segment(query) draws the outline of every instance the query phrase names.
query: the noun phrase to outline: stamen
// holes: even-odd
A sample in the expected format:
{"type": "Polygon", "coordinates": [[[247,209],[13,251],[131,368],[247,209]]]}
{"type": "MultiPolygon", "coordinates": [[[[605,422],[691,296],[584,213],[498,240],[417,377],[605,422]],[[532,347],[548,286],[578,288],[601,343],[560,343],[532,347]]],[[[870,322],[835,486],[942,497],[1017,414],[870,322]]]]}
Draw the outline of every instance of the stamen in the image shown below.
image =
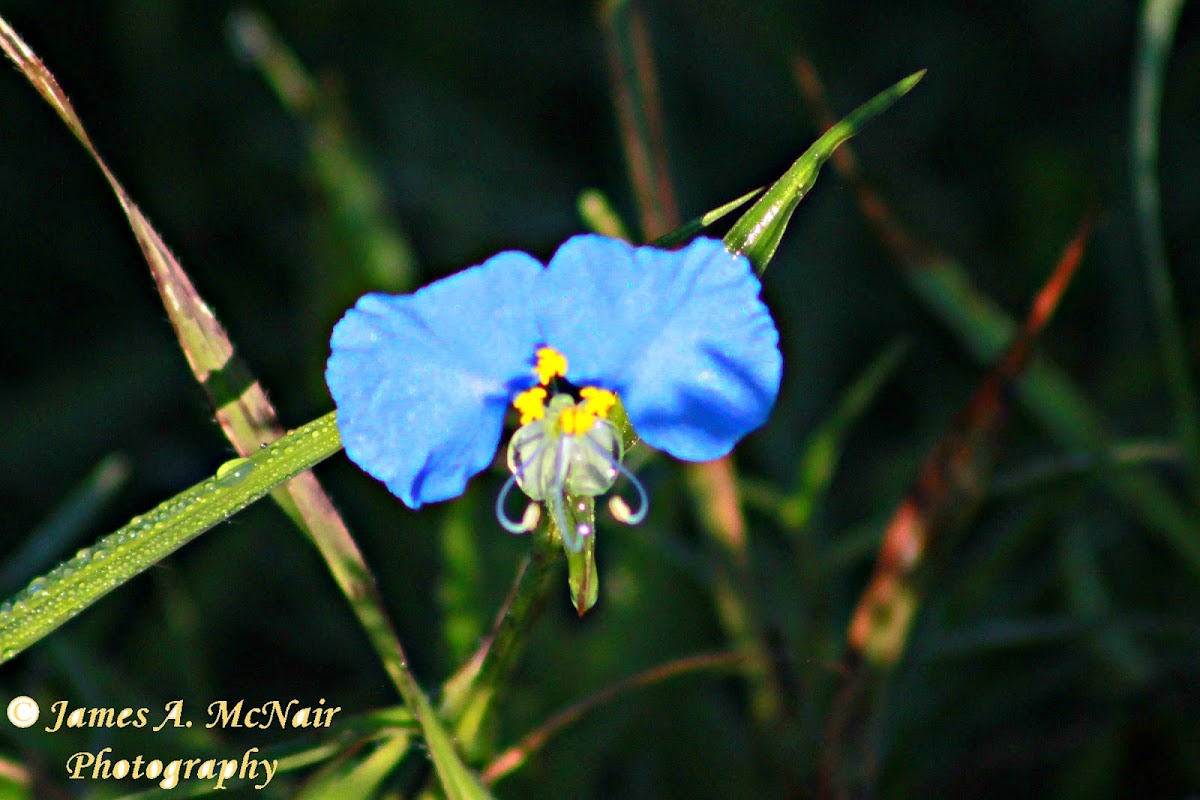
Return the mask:
{"type": "Polygon", "coordinates": [[[581,401],[573,407],[564,409],[560,417],[560,427],[565,435],[581,436],[588,433],[598,419],[605,419],[618,398],[613,392],[590,385],[580,390],[581,401]]]}
{"type": "Polygon", "coordinates": [[[632,510],[627,502],[617,494],[611,497],[608,504],[610,511],[615,519],[623,524],[634,525],[638,524],[644,520],[649,510],[648,496],[640,482],[624,465],[590,438],[582,439],[589,444],[594,453],[607,463],[614,477],[617,473],[625,476],[636,492],[638,497],[638,504],[636,510],[632,510]]]}
{"type": "Polygon", "coordinates": [[[505,504],[508,496],[516,482],[516,478],[513,474],[505,483],[497,498],[495,509],[497,520],[507,531],[513,534],[523,534],[528,533],[535,529],[540,521],[541,511],[539,504],[532,502],[528,503],[519,521],[514,520],[509,517],[505,509],[505,504]]]}
{"type": "Polygon", "coordinates": [[[616,394],[608,390],[593,386],[586,386],[580,390],[580,396],[587,411],[597,417],[607,418],[609,412],[616,403],[617,399],[616,394]]]}
{"type": "Polygon", "coordinates": [[[567,361],[565,356],[553,348],[549,347],[541,347],[536,352],[537,359],[534,371],[542,385],[548,385],[554,377],[565,377],[567,370],[567,361]]]}
{"type": "Polygon", "coordinates": [[[582,404],[564,409],[559,419],[560,426],[564,435],[573,436],[578,436],[588,433],[596,419],[582,404]]]}
{"type": "MultiPolygon", "coordinates": [[[[540,506],[535,502],[530,502],[526,507],[519,522],[514,520],[508,516],[505,507],[508,496],[523,475],[527,467],[539,462],[549,443],[543,443],[535,449],[532,457],[518,466],[506,481],[497,497],[495,505],[495,512],[497,519],[506,530],[514,534],[523,534],[532,531],[537,525],[540,520],[541,512],[540,506]]],[[[529,439],[529,443],[537,442],[545,437],[539,433],[529,439]]]]}
{"type": "Polygon", "coordinates": [[[627,502],[618,495],[613,495],[608,502],[610,512],[617,521],[629,525],[638,525],[645,519],[649,509],[648,498],[644,489],[639,480],[622,465],[620,470],[627,478],[638,494],[638,506],[636,511],[631,510],[627,502]]]}
{"type": "Polygon", "coordinates": [[[535,386],[518,394],[514,399],[512,404],[520,414],[520,424],[525,425],[535,420],[542,419],[545,414],[545,399],[547,394],[546,389],[541,386],[535,386]]]}

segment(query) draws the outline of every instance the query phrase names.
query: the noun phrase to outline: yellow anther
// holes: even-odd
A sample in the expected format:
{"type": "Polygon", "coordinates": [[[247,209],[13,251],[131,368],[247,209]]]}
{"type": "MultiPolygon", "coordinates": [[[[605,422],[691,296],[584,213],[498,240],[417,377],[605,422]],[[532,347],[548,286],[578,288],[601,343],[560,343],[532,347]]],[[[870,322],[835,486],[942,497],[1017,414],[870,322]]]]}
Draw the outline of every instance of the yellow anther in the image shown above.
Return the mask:
{"type": "Polygon", "coordinates": [[[543,418],[545,414],[545,399],[547,394],[546,389],[540,386],[536,386],[520,393],[513,399],[513,405],[521,415],[520,420],[521,425],[543,418]]]}
{"type": "Polygon", "coordinates": [[[567,369],[567,361],[565,356],[551,347],[541,347],[536,352],[537,361],[534,371],[540,383],[547,386],[554,377],[565,377],[567,369]]]}
{"type": "Polygon", "coordinates": [[[583,404],[565,408],[559,418],[559,423],[564,435],[582,435],[587,433],[593,425],[596,418],[583,404]]]}
{"type": "Polygon", "coordinates": [[[580,395],[583,401],[581,405],[593,416],[606,418],[609,412],[617,401],[616,395],[611,391],[592,386],[581,388],[580,395]]]}

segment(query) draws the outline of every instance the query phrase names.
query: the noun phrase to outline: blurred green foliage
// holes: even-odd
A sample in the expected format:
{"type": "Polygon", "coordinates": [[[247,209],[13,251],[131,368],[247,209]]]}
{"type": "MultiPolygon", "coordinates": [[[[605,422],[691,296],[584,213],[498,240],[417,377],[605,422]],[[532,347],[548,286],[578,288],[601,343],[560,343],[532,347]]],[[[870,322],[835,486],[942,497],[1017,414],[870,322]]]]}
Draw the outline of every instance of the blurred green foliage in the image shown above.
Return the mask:
{"type": "MultiPolygon", "coordinates": [[[[1091,201],[1102,211],[1082,272],[1042,345],[1107,415],[1117,442],[1173,436],[1131,208],[1127,150],[1135,4],[1046,0],[975,7],[935,2],[806,3],[663,0],[646,4],[679,209],[689,219],[778,176],[818,134],[792,80],[792,58],[811,58],[841,113],[915,69],[930,70],[919,88],[855,141],[860,164],[910,230],[958,257],[984,292],[1019,317],[1091,201]]],[[[785,389],[771,422],[738,449],[741,474],[766,494],[791,492],[808,441],[832,416],[845,391],[898,336],[911,342],[907,355],[849,429],[831,484],[799,532],[751,502],[753,595],[799,687],[786,740],[763,743],[748,716],[744,685],[727,675],[690,675],[619,700],[564,731],[497,791],[509,797],[746,797],[808,795],[846,621],[870,570],[881,526],[983,371],[899,277],[841,179],[829,168],[799,209],[766,278],[765,294],[784,338],[785,389]]],[[[988,502],[938,572],[877,726],[882,796],[1176,796],[1200,790],[1200,586],[1097,475],[1101,468],[1052,470],[988,502]]],[[[339,220],[299,120],[229,43],[230,3],[11,0],[1,10],[59,77],[102,153],[168,240],[291,426],[329,410],[322,375],[329,329],[354,294],[377,287],[334,227],[339,220]]],[[[421,284],[512,246],[544,256],[580,227],[575,200],[585,187],[603,190],[629,225],[637,218],[615,127],[596,10],[591,3],[396,3],[314,0],[258,5],[309,69],[385,198],[382,212],[411,247],[421,284]]],[[[1,501],[8,510],[0,559],[5,564],[105,458],[118,451],[132,470],[126,484],[74,536],[86,543],[211,473],[231,455],[183,361],[133,238],[94,166],[22,78],[0,79],[0,240],[6,244],[0,304],[1,501]]],[[[0,690],[102,706],[325,697],[353,714],[396,704],[395,693],[317,556],[275,508],[260,503],[114,594],[0,673],[0,690]]],[[[557,710],[627,675],[677,657],[727,648],[710,593],[714,567],[675,466],[659,458],[642,469],[655,509],[642,528],[600,527],[601,603],[580,622],[562,587],[536,630],[491,735],[506,746],[557,710]]],[[[505,535],[490,517],[498,470],[456,504],[414,514],[342,458],[319,469],[376,573],[417,675],[431,687],[451,672],[489,622],[528,543],[505,535]]],[[[1165,237],[1193,367],[1197,353],[1200,231],[1200,25],[1186,8],[1165,81],[1160,161],[1165,237]]],[[[0,726],[0,749],[59,784],[67,754],[108,744],[147,754],[169,746],[161,734],[91,731],[52,735],[0,726]]],[[[1000,476],[1071,457],[1018,409],[1003,442],[1000,476]]],[[[232,735],[220,745],[264,747],[287,739],[275,733],[232,735]]],[[[1170,451],[1155,469],[1172,487],[1183,487],[1182,467],[1170,451]]],[[[191,730],[170,748],[217,746],[210,731],[191,730]]],[[[420,782],[422,765],[408,763],[400,787],[420,782]]]]}

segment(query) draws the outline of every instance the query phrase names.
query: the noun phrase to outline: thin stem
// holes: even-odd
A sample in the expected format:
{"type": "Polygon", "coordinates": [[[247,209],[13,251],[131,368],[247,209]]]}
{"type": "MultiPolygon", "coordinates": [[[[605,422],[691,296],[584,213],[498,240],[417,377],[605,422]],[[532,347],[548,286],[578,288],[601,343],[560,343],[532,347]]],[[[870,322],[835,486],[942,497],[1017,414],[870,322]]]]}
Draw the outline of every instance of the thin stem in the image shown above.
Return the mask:
{"type": "Polygon", "coordinates": [[[557,566],[563,554],[562,548],[549,534],[547,521],[534,533],[532,552],[521,562],[509,593],[496,619],[492,632],[475,653],[443,686],[442,715],[454,725],[456,736],[465,749],[470,750],[498,691],[508,676],[549,598],[557,566]]]}
{"type": "MultiPolygon", "coordinates": [[[[637,3],[632,0],[616,0],[602,7],[610,60],[610,78],[632,184],[637,198],[642,232],[648,240],[654,240],[679,226],[679,217],[668,172],[662,111],[657,95],[657,80],[645,22],[637,3]]],[[[730,569],[720,568],[713,584],[714,605],[723,628],[748,663],[757,665],[759,678],[752,678],[756,716],[761,720],[771,718],[779,707],[778,694],[771,686],[768,651],[747,598],[748,562],[745,521],[738,499],[736,470],[731,456],[701,464],[689,464],[686,468],[692,492],[709,538],[718,547],[730,569]]]]}
{"type": "Polygon", "coordinates": [[[1158,139],[1165,69],[1184,0],[1151,0],[1145,4],[1135,59],[1131,116],[1130,154],[1135,216],[1145,260],[1146,276],[1158,337],[1158,343],[1168,389],[1174,408],[1176,426],[1192,481],[1193,494],[1200,499],[1200,426],[1195,383],[1179,318],[1172,279],[1168,265],[1162,221],[1158,171],[1158,139]]]}
{"type": "Polygon", "coordinates": [[[644,240],[653,240],[678,226],[678,213],[667,165],[663,117],[657,86],[656,71],[645,20],[635,0],[617,0],[603,4],[601,14],[604,25],[609,58],[610,79],[631,181],[636,195],[644,240]]]}
{"type": "Polygon", "coordinates": [[[1178,466],[1182,458],[1182,450],[1174,443],[1158,441],[1132,441],[1113,445],[1105,450],[1073,453],[1038,459],[993,479],[991,490],[992,496],[1016,493],[1033,488],[1050,481],[1079,476],[1104,469],[1137,467],[1157,464],[1178,466]]]}
{"type": "Polygon", "coordinates": [[[515,745],[497,756],[482,774],[483,781],[490,785],[518,769],[560,731],[594,709],[610,702],[631,690],[656,684],[668,679],[692,672],[735,668],[743,662],[741,655],[733,652],[722,652],[681,658],[652,668],[626,678],[562,710],[525,736],[515,745]]]}

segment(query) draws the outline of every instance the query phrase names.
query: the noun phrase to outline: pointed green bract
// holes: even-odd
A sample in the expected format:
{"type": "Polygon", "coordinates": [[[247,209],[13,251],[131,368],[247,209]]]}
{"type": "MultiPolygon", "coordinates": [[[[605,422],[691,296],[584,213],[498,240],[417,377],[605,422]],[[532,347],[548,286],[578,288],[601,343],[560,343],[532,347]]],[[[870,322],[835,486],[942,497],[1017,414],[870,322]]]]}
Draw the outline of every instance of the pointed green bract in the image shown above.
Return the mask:
{"type": "Polygon", "coordinates": [[[578,615],[582,617],[594,606],[598,599],[599,580],[595,557],[596,535],[584,537],[581,550],[575,552],[568,550],[567,555],[571,601],[578,615]]]}
{"type": "Polygon", "coordinates": [[[761,275],[772,258],[794,210],[814,184],[821,168],[839,146],[855,134],[868,122],[913,88],[926,73],[922,70],[907,77],[862,105],[823,134],[761,198],[734,225],[723,240],[731,251],[747,256],[761,275]]]}

